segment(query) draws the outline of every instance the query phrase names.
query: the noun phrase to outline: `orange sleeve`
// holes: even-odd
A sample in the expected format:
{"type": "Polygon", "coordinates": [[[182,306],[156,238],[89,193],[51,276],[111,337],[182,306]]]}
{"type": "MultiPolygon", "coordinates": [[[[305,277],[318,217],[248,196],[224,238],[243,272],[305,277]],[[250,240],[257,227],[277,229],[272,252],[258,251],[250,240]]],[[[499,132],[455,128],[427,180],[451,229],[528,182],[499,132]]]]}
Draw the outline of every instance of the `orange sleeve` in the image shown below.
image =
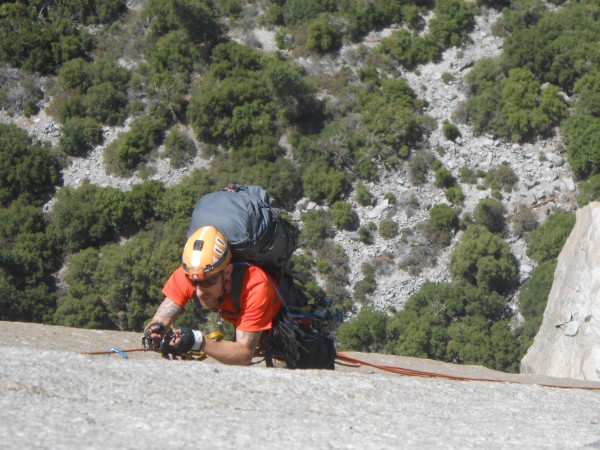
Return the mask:
{"type": "Polygon", "coordinates": [[[194,292],[193,284],[186,278],[182,265],[178,269],[176,269],[167,281],[162,290],[162,293],[169,299],[179,306],[184,307],[189,300],[193,298],[194,292]]]}
{"type": "Polygon", "coordinates": [[[266,274],[259,268],[250,267],[244,277],[244,286],[240,296],[242,300],[241,305],[242,313],[236,328],[242,331],[254,332],[267,330],[272,327],[272,322],[275,316],[279,311],[281,304],[273,287],[269,281],[266,274]]]}

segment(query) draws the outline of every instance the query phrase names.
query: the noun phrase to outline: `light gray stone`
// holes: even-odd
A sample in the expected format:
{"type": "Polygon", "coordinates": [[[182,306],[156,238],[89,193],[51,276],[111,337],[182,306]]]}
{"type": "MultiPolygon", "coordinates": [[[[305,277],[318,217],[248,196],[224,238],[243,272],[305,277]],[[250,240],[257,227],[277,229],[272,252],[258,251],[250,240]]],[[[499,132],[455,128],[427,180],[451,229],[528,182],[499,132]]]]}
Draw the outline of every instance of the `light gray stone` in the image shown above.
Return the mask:
{"type": "Polygon", "coordinates": [[[590,380],[600,380],[600,303],[599,299],[600,285],[600,202],[594,202],[576,212],[576,224],[559,256],[552,287],[540,329],[522,362],[521,369],[523,373],[590,380]]]}

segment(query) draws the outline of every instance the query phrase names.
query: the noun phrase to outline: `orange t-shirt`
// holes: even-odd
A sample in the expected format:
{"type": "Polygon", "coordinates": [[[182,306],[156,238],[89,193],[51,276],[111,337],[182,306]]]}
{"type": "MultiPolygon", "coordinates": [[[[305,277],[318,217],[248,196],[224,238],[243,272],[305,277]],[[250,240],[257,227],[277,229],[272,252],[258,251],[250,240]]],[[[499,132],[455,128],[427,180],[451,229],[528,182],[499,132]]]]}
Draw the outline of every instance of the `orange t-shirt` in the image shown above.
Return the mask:
{"type": "MultiPolygon", "coordinates": [[[[273,286],[277,283],[260,268],[256,266],[247,266],[242,281],[242,287],[240,295],[240,313],[235,313],[229,293],[219,306],[218,311],[221,317],[234,325],[236,329],[251,332],[269,330],[272,326],[272,321],[281,308],[281,303],[273,286]]],[[[182,307],[194,297],[194,287],[186,275],[181,265],[170,277],[163,288],[162,292],[170,300],[182,307]]]]}

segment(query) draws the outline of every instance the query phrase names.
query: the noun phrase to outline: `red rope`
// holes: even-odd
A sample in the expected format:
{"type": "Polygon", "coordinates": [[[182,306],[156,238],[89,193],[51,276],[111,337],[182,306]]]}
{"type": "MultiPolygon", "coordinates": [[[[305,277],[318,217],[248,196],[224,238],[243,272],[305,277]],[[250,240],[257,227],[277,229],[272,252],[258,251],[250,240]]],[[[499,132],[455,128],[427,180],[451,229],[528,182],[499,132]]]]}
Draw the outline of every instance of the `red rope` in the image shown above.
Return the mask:
{"type": "Polygon", "coordinates": [[[355,365],[353,367],[359,367],[362,365],[402,375],[429,378],[439,378],[462,381],[496,382],[501,383],[528,384],[535,384],[540,386],[567,389],[600,390],[600,386],[578,386],[560,385],[536,383],[531,383],[513,380],[504,380],[489,378],[467,377],[410,369],[400,367],[374,364],[354,358],[344,353],[337,352],[336,360],[355,365]]]}
{"type": "MultiPolygon", "coordinates": [[[[80,354],[85,355],[98,355],[113,354],[118,353],[113,350],[108,350],[110,351],[98,351],[84,352],[80,352],[80,354]]],[[[121,352],[126,353],[135,352],[146,351],[146,349],[144,348],[136,348],[132,349],[125,349],[123,350],[119,349],[121,352]]]]}

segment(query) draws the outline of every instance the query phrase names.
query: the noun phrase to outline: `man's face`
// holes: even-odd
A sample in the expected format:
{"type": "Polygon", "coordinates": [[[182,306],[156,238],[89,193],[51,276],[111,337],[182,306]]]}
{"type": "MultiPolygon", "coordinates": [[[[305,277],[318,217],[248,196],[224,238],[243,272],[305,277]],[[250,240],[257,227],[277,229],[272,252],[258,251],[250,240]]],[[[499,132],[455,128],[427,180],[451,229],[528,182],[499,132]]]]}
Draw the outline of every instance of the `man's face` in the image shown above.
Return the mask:
{"type": "Polygon", "coordinates": [[[227,268],[214,277],[212,285],[210,280],[206,280],[209,282],[196,283],[194,287],[196,295],[200,301],[201,305],[205,308],[211,310],[217,308],[224,298],[226,291],[225,287],[231,271],[231,264],[227,268]]]}

